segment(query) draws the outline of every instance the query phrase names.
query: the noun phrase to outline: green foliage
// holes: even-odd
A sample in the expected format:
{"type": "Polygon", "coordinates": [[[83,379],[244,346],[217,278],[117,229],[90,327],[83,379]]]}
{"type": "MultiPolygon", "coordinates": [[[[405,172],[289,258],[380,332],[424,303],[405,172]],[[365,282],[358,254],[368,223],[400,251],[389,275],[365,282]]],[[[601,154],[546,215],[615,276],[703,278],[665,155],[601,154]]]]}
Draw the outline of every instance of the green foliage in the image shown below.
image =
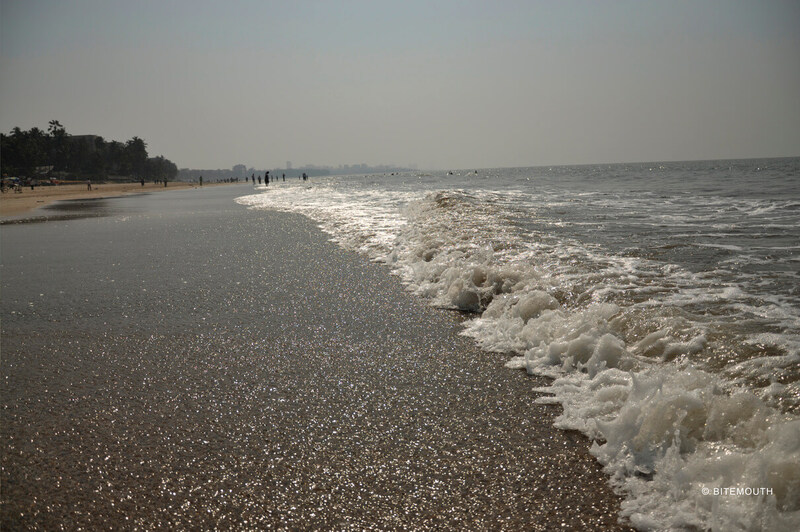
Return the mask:
{"type": "Polygon", "coordinates": [[[29,177],[62,173],[77,177],[90,177],[102,179],[110,175],[125,176],[135,179],[173,179],[178,173],[176,165],[162,156],[148,158],[146,142],[137,136],[124,143],[116,141],[106,142],[102,137],[93,135],[72,136],[67,133],[63,125],[57,120],[50,120],[47,133],[35,127],[27,131],[15,127],[8,135],[0,134],[0,169],[3,175],[29,177]]]}
{"type": "Polygon", "coordinates": [[[147,174],[152,178],[162,180],[172,180],[178,175],[178,169],[175,164],[161,156],[148,159],[146,164],[147,174]]]}
{"type": "Polygon", "coordinates": [[[33,173],[37,166],[42,166],[46,157],[47,149],[46,137],[40,129],[34,128],[28,131],[23,131],[19,127],[15,127],[9,136],[2,135],[0,139],[0,147],[2,170],[3,175],[7,173],[6,168],[13,168],[19,173],[23,172],[29,174],[33,173]]]}

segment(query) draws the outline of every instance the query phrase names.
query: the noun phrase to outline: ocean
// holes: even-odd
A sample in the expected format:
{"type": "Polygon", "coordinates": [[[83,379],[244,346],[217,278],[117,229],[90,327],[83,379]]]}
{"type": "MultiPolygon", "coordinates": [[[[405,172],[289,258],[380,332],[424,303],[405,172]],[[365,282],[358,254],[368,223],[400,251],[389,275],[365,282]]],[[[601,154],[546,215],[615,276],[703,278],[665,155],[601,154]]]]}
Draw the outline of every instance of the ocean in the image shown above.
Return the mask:
{"type": "Polygon", "coordinates": [[[296,212],[312,218],[336,243],[387,265],[411,291],[435,306],[465,313],[464,333],[484,349],[505,358],[507,371],[524,371],[552,378],[539,401],[561,404],[564,412],[556,421],[557,428],[580,431],[593,440],[591,452],[603,466],[611,485],[625,497],[621,513],[638,529],[791,530],[800,529],[800,198],[800,158],[509,168],[327,177],[264,186],[236,200],[252,208],[296,212]]]}

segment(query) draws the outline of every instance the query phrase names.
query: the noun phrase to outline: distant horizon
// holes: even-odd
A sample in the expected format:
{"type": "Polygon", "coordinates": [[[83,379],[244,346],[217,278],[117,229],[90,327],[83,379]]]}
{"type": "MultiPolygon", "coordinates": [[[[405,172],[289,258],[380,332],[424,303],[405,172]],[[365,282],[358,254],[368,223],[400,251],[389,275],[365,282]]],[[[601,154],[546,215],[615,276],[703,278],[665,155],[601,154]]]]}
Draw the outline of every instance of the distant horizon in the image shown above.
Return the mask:
{"type": "MultiPolygon", "coordinates": [[[[404,164],[384,163],[353,163],[331,164],[305,163],[301,165],[293,165],[291,169],[284,166],[258,167],[240,162],[218,168],[185,166],[175,163],[179,171],[198,171],[221,172],[228,171],[232,172],[235,166],[243,165],[250,171],[260,171],[313,169],[322,170],[338,170],[344,167],[349,167],[365,165],[369,168],[365,173],[371,173],[379,171],[467,171],[518,168],[535,168],[639,164],[663,164],[723,161],[738,161],[800,158],[800,149],[797,155],[740,157],[650,160],[639,160],[607,162],[555,163],[550,164],[544,163],[515,165],[481,166],[423,167],[415,163],[404,164]],[[382,167],[386,170],[377,170],[382,167]]],[[[96,133],[72,133],[68,131],[67,135],[71,137],[93,136],[102,138],[107,141],[114,140],[118,142],[123,142],[127,139],[110,139],[103,135],[96,133]]],[[[27,127],[16,125],[9,129],[9,132],[18,127],[24,131],[36,128],[46,133],[47,126],[32,125],[27,127]]],[[[168,153],[148,153],[150,157],[161,156],[171,159],[168,153]]],[[[147,145],[147,139],[135,134],[132,137],[140,137],[147,145]]]]}
{"type": "MultiPolygon", "coordinates": [[[[501,169],[525,168],[568,167],[583,166],[659,164],[691,163],[725,161],[743,161],[789,159],[800,159],[800,154],[791,156],[715,158],[703,159],[688,159],[666,160],[607,162],[600,162],[569,164],[538,164],[515,166],[463,167],[439,168],[413,168],[405,165],[375,164],[366,166],[373,167],[386,166],[413,172],[420,171],[467,171],[501,169]]],[[[294,166],[290,169],[284,167],[258,168],[245,165],[249,170],[260,171],[287,170],[296,171],[306,169],[338,169],[343,166],[353,166],[360,163],[337,165],[314,164],[294,166]]],[[[178,167],[180,171],[188,170],[193,171],[223,171],[232,170],[234,164],[229,167],[211,168],[178,167]]]]}

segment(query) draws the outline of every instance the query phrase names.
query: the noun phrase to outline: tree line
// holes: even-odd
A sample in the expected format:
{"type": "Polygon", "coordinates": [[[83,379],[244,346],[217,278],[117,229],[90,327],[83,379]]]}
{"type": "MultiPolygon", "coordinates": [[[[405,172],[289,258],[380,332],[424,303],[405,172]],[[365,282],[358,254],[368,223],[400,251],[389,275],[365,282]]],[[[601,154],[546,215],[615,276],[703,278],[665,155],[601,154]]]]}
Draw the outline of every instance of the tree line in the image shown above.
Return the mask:
{"type": "Polygon", "coordinates": [[[126,142],[106,141],[100,136],[94,135],[73,136],[56,120],[51,120],[47,132],[35,127],[26,131],[16,126],[8,135],[0,134],[0,170],[3,176],[32,177],[50,177],[59,176],[75,178],[91,178],[102,180],[110,176],[125,177],[132,179],[173,180],[178,173],[177,165],[162,156],[148,157],[145,141],[135,136],[126,142]]]}

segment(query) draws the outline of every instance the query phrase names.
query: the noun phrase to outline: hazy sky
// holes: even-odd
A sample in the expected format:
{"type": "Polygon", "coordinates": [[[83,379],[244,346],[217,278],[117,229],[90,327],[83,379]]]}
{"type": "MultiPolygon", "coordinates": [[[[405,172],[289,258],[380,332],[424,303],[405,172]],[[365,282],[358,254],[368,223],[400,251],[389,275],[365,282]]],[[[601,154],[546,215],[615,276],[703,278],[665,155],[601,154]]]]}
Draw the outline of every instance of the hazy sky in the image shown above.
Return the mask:
{"type": "Polygon", "coordinates": [[[800,155],[800,0],[464,1],[386,1],[0,0],[0,130],[46,128],[49,120],[58,119],[71,134],[98,134],[109,140],[145,139],[151,156],[163,155],[184,168],[228,168],[240,162],[256,169],[308,164],[417,164],[423,168],[462,168],[800,155]]]}

